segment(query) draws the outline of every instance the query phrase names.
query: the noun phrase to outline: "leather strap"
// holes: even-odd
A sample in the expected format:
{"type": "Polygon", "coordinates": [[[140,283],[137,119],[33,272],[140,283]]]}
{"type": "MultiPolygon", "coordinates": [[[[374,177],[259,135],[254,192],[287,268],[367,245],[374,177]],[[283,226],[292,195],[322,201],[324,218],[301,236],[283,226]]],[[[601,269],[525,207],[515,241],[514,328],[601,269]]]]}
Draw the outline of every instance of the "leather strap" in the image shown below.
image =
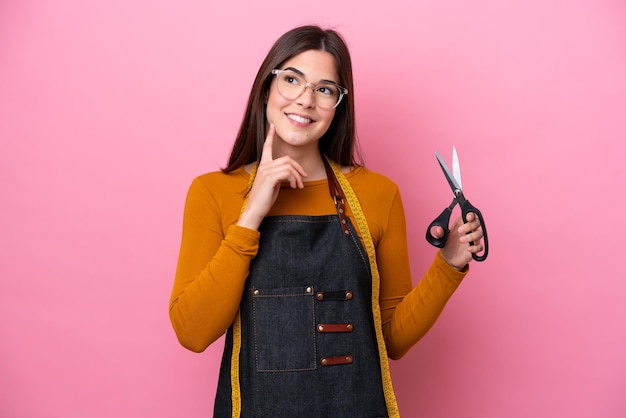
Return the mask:
{"type": "Polygon", "coordinates": [[[346,323],[341,324],[337,323],[338,324],[317,324],[317,331],[320,333],[347,333],[352,332],[354,328],[352,324],[346,323]]]}
{"type": "Polygon", "coordinates": [[[353,361],[353,356],[351,355],[343,355],[345,356],[324,357],[320,359],[320,364],[323,366],[329,366],[338,365],[351,364],[353,361]]]}
{"type": "Polygon", "coordinates": [[[350,230],[349,230],[345,214],[345,197],[342,189],[330,165],[325,156],[323,156],[323,160],[327,176],[329,189],[330,194],[335,204],[340,220],[341,225],[345,236],[350,236],[351,234],[350,230]]]}

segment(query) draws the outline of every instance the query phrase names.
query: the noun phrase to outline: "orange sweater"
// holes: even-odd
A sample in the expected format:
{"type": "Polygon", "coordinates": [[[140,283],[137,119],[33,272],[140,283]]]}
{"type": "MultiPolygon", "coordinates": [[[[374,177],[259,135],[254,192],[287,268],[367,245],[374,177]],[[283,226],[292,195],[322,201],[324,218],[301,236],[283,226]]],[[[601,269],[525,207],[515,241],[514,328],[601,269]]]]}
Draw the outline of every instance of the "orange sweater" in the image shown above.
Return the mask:
{"type": "MultiPolygon", "coordinates": [[[[170,318],[180,343],[192,351],[201,352],[224,333],[232,323],[238,311],[251,260],[257,255],[260,232],[235,225],[239,217],[250,176],[241,168],[231,173],[213,172],[198,177],[191,183],[185,206],[181,249],[170,304],[170,318]]],[[[439,252],[423,279],[413,289],[408,256],[404,211],[398,187],[387,178],[362,167],[345,174],[360,202],[374,243],[381,282],[380,297],[383,331],[389,358],[399,359],[430,329],[467,272],[458,272],[447,264],[439,252]]],[[[327,180],[306,181],[304,189],[282,188],[278,198],[269,215],[307,215],[311,216],[337,214],[329,193],[327,180]]],[[[346,213],[356,225],[349,207],[346,213]]]]}

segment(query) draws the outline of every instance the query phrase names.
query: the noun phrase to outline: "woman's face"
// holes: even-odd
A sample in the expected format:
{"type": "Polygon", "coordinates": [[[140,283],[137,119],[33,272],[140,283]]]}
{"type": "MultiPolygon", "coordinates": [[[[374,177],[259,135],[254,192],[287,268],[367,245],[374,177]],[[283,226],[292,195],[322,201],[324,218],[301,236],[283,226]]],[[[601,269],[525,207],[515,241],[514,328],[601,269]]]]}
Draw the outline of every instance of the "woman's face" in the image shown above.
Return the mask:
{"type": "MultiPolygon", "coordinates": [[[[291,149],[300,151],[317,149],[318,141],[328,129],[335,114],[335,109],[325,109],[317,106],[313,90],[307,87],[303,93],[295,99],[290,100],[281,95],[277,88],[277,77],[275,75],[270,87],[266,110],[266,115],[269,122],[274,124],[276,132],[273,145],[284,153],[291,149]]],[[[331,54],[325,51],[308,50],[293,57],[282,65],[280,69],[290,68],[302,73],[307,82],[315,84],[322,80],[328,80],[339,83],[335,60],[331,54]]]]}

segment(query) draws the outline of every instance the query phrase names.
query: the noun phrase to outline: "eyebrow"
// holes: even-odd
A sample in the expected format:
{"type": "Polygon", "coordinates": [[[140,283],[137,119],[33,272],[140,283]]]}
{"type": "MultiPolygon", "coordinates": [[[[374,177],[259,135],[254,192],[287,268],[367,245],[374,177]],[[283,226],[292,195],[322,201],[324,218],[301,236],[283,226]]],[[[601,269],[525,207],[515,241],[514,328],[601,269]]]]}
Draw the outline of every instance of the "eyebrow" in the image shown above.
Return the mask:
{"type": "MultiPolygon", "coordinates": [[[[289,70],[294,72],[304,77],[305,77],[305,74],[301,71],[296,68],[292,67],[288,67],[283,70],[289,70]]],[[[321,80],[319,80],[316,84],[325,82],[337,85],[340,85],[336,82],[331,80],[323,79],[321,80]]]]}

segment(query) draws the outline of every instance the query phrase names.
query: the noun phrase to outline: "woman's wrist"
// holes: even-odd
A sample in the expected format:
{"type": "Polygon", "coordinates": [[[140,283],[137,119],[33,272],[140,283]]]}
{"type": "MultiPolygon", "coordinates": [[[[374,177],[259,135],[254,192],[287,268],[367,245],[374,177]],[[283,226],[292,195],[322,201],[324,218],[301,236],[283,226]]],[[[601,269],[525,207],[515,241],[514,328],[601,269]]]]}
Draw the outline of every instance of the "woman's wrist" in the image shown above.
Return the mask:
{"type": "Polygon", "coordinates": [[[448,266],[455,270],[459,272],[464,272],[467,270],[468,266],[468,264],[467,263],[461,267],[458,266],[453,263],[445,257],[443,255],[441,252],[442,251],[439,251],[439,255],[445,262],[448,266]]]}
{"type": "Polygon", "coordinates": [[[258,230],[259,227],[264,217],[259,217],[252,214],[248,211],[244,210],[240,216],[240,217],[236,223],[239,226],[244,227],[249,229],[258,230]]]}

